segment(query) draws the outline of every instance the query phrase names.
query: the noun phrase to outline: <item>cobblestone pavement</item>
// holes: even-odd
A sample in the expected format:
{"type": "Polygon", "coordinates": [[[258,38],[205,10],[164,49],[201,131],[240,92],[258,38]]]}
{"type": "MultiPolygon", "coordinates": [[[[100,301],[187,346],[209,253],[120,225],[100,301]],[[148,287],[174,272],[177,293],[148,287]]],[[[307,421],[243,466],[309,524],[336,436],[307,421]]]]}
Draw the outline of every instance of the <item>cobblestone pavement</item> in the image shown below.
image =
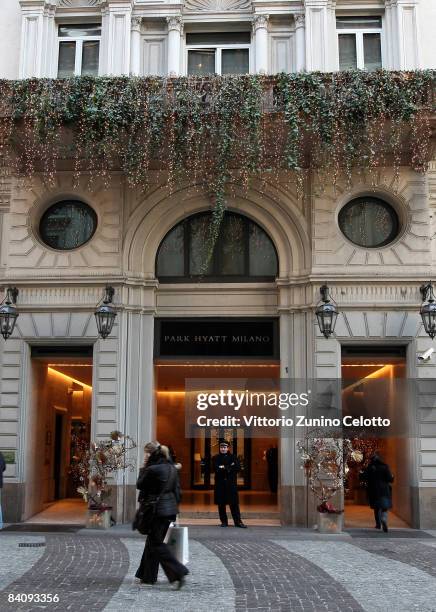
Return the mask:
{"type": "Polygon", "coordinates": [[[144,539],[127,531],[115,530],[98,534],[94,532],[29,534],[10,532],[0,532],[0,612],[50,610],[98,611],[209,612],[311,611],[316,612],[436,612],[436,539],[430,533],[400,530],[387,534],[361,530],[339,536],[322,536],[311,531],[282,528],[253,528],[243,530],[190,526],[190,574],[182,591],[174,591],[161,572],[157,584],[152,587],[138,584],[133,578],[143,550],[144,539]],[[10,601],[11,595],[38,594],[57,594],[60,600],[54,603],[10,601]]]}
{"type": "MultiPolygon", "coordinates": [[[[46,609],[53,611],[72,610],[76,611],[102,610],[118,590],[128,569],[129,562],[128,551],[118,538],[89,538],[72,535],[49,535],[44,538],[46,543],[44,554],[38,558],[30,569],[12,582],[0,592],[0,611],[12,610],[23,611],[46,609]],[[44,593],[60,596],[58,602],[49,604],[9,603],[9,595],[44,593]]],[[[9,535],[1,536],[0,543],[0,555],[3,556],[3,541],[8,539],[9,535]]]]}

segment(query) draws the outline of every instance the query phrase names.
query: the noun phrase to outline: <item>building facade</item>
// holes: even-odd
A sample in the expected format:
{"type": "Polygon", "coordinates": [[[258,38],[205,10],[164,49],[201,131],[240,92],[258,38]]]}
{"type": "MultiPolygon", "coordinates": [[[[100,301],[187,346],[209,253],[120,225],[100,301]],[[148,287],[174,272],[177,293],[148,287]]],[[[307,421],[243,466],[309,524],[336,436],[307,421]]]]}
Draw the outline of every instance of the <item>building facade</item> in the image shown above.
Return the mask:
{"type": "MultiPolygon", "coordinates": [[[[114,172],[108,187],[102,180],[90,187],[85,174],[75,185],[73,168],[66,164],[56,172],[54,186],[48,186],[42,175],[23,180],[3,166],[0,187],[0,285],[18,287],[19,316],[13,336],[0,344],[0,449],[7,457],[4,498],[6,521],[29,520],[49,502],[74,495],[67,473],[76,438],[101,440],[118,429],[138,440],[138,463],[144,442],[156,438],[171,443],[186,468],[182,476],[184,489],[201,490],[212,486],[205,460],[213,451],[208,440],[185,440],[183,428],[183,379],[209,375],[222,378],[240,377],[338,379],[352,366],[362,375],[389,366],[398,378],[434,379],[436,360],[418,361],[416,355],[434,345],[423,328],[419,314],[420,286],[432,278],[436,263],[434,212],[436,205],[436,161],[432,161],[424,176],[402,166],[398,178],[391,167],[379,168],[376,177],[355,171],[350,182],[340,178],[335,186],[323,182],[316,173],[308,174],[302,198],[287,180],[254,179],[246,191],[236,184],[228,191],[225,239],[205,276],[198,271],[198,250],[202,240],[202,216],[211,208],[207,192],[186,181],[171,191],[156,169],[151,171],[148,191],[129,188],[122,173],[114,172]],[[200,333],[205,336],[250,335],[263,324],[268,346],[235,348],[206,345],[197,353],[188,342],[171,345],[171,339],[200,333]],[[324,339],[316,323],[314,311],[323,284],[327,284],[341,311],[333,338],[324,339]],[[106,285],[114,286],[118,316],[108,339],[99,339],[93,313],[106,285]]],[[[403,70],[434,68],[436,8],[431,0],[294,1],[196,0],[174,3],[139,0],[12,0],[0,9],[0,77],[5,79],[50,78],[89,75],[161,76],[329,71],[353,68],[403,70]]],[[[394,486],[395,513],[412,527],[436,528],[436,409],[425,393],[421,403],[410,405],[409,435],[382,448],[398,477],[394,486]]],[[[248,490],[272,491],[265,459],[268,448],[279,448],[278,506],[282,522],[305,526],[314,508],[292,439],[245,441],[241,432],[230,432],[246,465],[240,486],[248,490]]],[[[135,503],[135,474],[127,472],[113,486],[117,521],[128,521],[135,503]]]]}

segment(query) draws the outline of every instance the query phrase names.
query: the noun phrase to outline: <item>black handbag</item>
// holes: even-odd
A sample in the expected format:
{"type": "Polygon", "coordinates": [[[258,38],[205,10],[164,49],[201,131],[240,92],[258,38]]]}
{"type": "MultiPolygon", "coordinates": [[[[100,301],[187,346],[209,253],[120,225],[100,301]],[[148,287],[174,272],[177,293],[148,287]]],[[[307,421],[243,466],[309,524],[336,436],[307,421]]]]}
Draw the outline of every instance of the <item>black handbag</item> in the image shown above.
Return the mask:
{"type": "Polygon", "coordinates": [[[151,531],[153,521],[156,516],[157,507],[161,496],[169,490],[169,484],[172,485],[174,480],[171,476],[171,466],[169,466],[169,474],[166,482],[160,494],[153,499],[148,499],[141,501],[138,509],[137,509],[135,517],[132,524],[132,529],[137,531],[143,535],[149,535],[151,531]]]}

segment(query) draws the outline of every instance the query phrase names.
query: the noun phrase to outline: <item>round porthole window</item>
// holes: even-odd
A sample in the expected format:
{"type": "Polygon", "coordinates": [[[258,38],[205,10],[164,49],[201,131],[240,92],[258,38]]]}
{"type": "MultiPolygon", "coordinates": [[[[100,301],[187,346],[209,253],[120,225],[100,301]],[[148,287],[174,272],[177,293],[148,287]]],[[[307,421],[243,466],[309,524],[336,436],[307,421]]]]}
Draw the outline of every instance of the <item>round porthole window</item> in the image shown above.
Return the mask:
{"type": "Polygon", "coordinates": [[[63,200],[49,207],[42,217],[40,222],[39,231],[42,241],[47,245],[54,249],[61,250],[69,250],[77,248],[81,246],[90,240],[95,232],[97,225],[97,216],[94,210],[89,206],[81,201],[69,200],[63,200]]]}
{"type": "Polygon", "coordinates": [[[385,246],[391,242],[397,237],[400,225],[398,215],[392,206],[380,199],[372,197],[361,197],[352,200],[348,203],[340,210],[338,218],[339,227],[346,238],[356,245],[361,247],[370,248],[377,248],[385,246]]]}

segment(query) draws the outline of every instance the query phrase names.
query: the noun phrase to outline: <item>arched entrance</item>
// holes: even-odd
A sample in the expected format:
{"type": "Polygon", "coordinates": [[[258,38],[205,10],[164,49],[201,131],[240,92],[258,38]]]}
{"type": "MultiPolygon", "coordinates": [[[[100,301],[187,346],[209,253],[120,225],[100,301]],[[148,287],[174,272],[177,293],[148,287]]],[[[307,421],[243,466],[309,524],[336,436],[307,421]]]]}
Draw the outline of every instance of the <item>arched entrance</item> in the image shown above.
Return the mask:
{"type": "MultiPolygon", "coordinates": [[[[213,458],[219,451],[219,440],[224,438],[231,443],[231,451],[237,458],[241,467],[237,480],[242,510],[246,520],[265,518],[278,521],[277,504],[278,476],[278,439],[252,437],[250,430],[244,427],[219,425],[199,428],[195,437],[190,437],[185,426],[187,383],[194,378],[207,388],[211,384],[231,388],[244,382],[245,387],[252,380],[270,379],[279,380],[280,374],[278,335],[278,320],[264,317],[210,317],[192,318],[156,318],[155,325],[156,428],[158,440],[171,446],[176,461],[183,465],[180,473],[183,495],[182,515],[184,519],[203,519],[214,516],[213,497],[214,481],[213,458]]],[[[225,294],[229,283],[245,284],[249,282],[261,285],[274,282],[278,272],[278,257],[273,243],[265,231],[248,217],[232,212],[226,213],[217,242],[210,257],[206,252],[210,212],[202,212],[186,218],[168,232],[159,247],[156,263],[156,275],[162,285],[196,282],[200,292],[205,283],[220,283],[219,291],[225,294]]]]}

